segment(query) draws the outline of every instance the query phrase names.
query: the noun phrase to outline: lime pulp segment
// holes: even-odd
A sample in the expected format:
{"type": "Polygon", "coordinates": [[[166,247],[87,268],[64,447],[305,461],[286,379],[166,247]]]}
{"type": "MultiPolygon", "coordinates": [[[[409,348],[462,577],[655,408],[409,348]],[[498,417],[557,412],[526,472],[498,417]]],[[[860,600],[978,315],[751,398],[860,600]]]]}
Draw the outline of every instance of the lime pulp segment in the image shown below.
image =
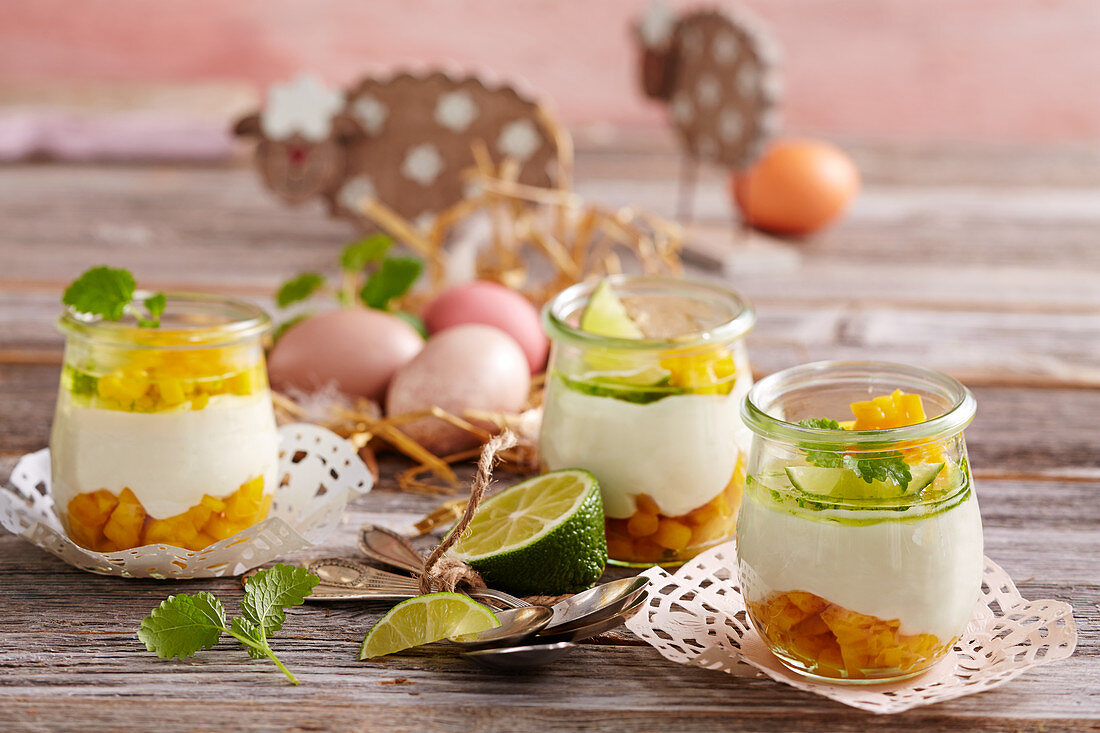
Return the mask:
{"type": "Polygon", "coordinates": [[[604,278],[595,288],[582,314],[579,325],[582,330],[598,335],[615,338],[634,339],[643,338],[644,334],[630,317],[622,302],[613,291],[610,282],[604,278]]]}
{"type": "Polygon", "coordinates": [[[492,586],[517,594],[557,594],[575,592],[588,587],[602,575],[607,559],[602,498],[596,479],[591,473],[578,469],[565,469],[529,479],[499,493],[482,504],[463,536],[450,551],[451,556],[470,565],[492,586]]]}
{"type": "Polygon", "coordinates": [[[890,499],[918,493],[933,482],[945,465],[941,463],[921,463],[910,466],[912,479],[905,489],[890,481],[874,480],[869,483],[860,478],[855,472],[848,469],[805,466],[790,466],[785,469],[788,478],[793,486],[804,493],[838,499],[890,499]]]}
{"type": "Polygon", "coordinates": [[[595,478],[585,470],[564,470],[545,474],[528,480],[510,488],[485,501],[481,506],[464,535],[449,554],[466,562],[519,549],[539,540],[565,521],[579,508],[595,485],[595,478]]]}
{"type": "Polygon", "coordinates": [[[448,638],[469,634],[476,634],[501,624],[491,609],[461,594],[444,592],[425,595],[406,600],[393,607],[369,630],[362,643],[359,658],[366,659],[378,657],[448,638]]]}

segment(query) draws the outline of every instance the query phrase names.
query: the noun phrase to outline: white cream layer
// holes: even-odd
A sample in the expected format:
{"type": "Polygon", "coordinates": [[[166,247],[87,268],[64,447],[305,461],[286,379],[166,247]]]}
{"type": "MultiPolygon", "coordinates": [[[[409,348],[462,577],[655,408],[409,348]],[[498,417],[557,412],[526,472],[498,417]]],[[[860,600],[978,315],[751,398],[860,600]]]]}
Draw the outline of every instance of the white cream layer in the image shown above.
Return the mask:
{"type": "Polygon", "coordinates": [[[583,468],[592,472],[600,483],[606,516],[613,518],[627,518],[635,513],[637,494],[648,494],[666,517],[685,514],[717,496],[730,482],[740,451],[748,445],[747,433],[739,414],[741,399],[752,383],[750,378],[740,377],[730,395],[674,395],[646,404],[636,404],[613,398],[587,395],[568,388],[561,380],[555,377],[545,403],[539,453],[549,469],[583,468]]]}
{"type": "Polygon", "coordinates": [[[970,618],[979,594],[983,567],[983,537],[978,505],[973,493],[961,504],[944,512],[908,521],[883,521],[861,526],[809,519],[762,500],[759,487],[748,486],[745,491],[737,527],[737,542],[742,590],[747,599],[762,599],[770,592],[807,591],[849,610],[887,620],[900,619],[902,634],[931,633],[944,642],[961,633],[970,618]]]}
{"type": "Polygon", "coordinates": [[[62,508],[78,493],[106,489],[116,494],[129,487],[152,518],[164,518],[178,514],[197,504],[205,493],[218,498],[231,494],[254,476],[264,475],[265,487],[272,486],[277,470],[277,437],[271,401],[264,396],[214,396],[205,409],[150,413],[136,413],[80,406],[63,397],[54,422],[51,443],[53,470],[52,490],[56,505],[62,508]]]}

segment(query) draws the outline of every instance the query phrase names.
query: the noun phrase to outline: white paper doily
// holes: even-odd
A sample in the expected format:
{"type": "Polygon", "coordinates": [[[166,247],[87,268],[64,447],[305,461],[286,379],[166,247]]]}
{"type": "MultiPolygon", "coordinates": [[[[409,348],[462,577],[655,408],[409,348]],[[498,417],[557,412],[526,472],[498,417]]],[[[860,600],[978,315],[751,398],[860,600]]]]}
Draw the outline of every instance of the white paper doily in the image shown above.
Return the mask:
{"type": "Polygon", "coordinates": [[[651,600],[642,610],[626,622],[628,628],[672,661],[743,676],[757,674],[747,664],[775,680],[858,708],[878,713],[893,713],[991,689],[1008,681],[1036,665],[1069,657],[1075,648],[1077,637],[1070,604],[1051,600],[1028,601],[1022,598],[1006,572],[986,557],[981,595],[962,639],[946,658],[922,675],[902,682],[870,685],[838,685],[811,681],[785,668],[769,650],[748,619],[736,577],[736,551],[732,540],[695,558],[671,575],[657,566],[641,574],[651,580],[651,600]]]}
{"type": "Polygon", "coordinates": [[[78,546],[67,537],[56,514],[50,490],[50,456],[48,448],[21,457],[11,476],[12,488],[0,487],[0,526],[78,568],[94,573],[124,577],[172,579],[232,576],[322,541],[337,525],[348,502],[370,491],[374,479],[350,443],[325,428],[307,424],[291,424],[279,428],[279,476],[287,478],[276,487],[268,519],[248,529],[196,552],[167,545],[153,545],[110,553],[98,553],[78,546]]]}

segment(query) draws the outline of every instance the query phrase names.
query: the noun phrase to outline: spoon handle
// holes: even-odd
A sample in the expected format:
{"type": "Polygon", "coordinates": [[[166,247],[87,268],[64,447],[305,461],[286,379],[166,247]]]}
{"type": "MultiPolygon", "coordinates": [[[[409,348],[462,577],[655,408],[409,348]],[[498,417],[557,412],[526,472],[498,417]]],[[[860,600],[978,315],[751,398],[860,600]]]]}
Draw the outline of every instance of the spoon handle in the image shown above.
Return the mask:
{"type": "Polygon", "coordinates": [[[360,531],[358,541],[360,551],[369,559],[418,575],[423,567],[424,557],[401,535],[381,527],[366,524],[360,531]]]}
{"type": "Polygon", "coordinates": [[[532,604],[505,592],[489,588],[469,591],[469,595],[476,598],[483,598],[495,600],[506,605],[511,608],[519,608],[531,606],[532,604]]]}

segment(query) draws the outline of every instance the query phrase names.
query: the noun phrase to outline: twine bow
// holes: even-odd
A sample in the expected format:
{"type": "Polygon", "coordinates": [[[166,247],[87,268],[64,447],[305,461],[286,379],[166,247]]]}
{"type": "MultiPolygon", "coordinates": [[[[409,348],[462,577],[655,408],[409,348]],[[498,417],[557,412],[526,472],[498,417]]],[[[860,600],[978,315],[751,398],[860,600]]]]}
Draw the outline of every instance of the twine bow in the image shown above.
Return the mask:
{"type": "Polygon", "coordinates": [[[499,453],[518,444],[517,437],[508,429],[491,438],[485,445],[478,461],[477,472],[471,486],[469,500],[462,516],[452,530],[431,553],[425,562],[419,578],[420,590],[423,594],[442,591],[453,592],[458,588],[479,589],[487,587],[479,573],[461,561],[446,556],[446,552],[457,542],[468,527],[492,479],[492,472],[499,453]]]}

